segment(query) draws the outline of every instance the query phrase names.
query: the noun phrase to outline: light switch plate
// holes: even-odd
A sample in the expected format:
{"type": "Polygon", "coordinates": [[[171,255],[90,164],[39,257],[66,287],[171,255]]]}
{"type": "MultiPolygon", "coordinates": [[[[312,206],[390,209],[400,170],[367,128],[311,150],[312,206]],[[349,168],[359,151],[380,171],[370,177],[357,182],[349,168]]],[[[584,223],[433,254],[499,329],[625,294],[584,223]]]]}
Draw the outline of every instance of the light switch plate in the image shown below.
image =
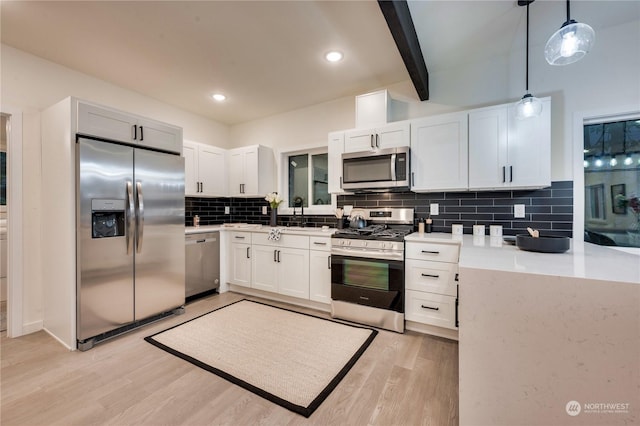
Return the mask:
{"type": "Polygon", "coordinates": [[[230,208],[229,206],[225,206],[224,210],[224,214],[230,214],[230,208]]]}
{"type": "Polygon", "coordinates": [[[431,203],[430,206],[430,215],[432,216],[439,215],[439,204],[437,203],[431,203]]]}
{"type": "Polygon", "coordinates": [[[262,206],[262,214],[265,215],[267,214],[267,206],[262,206]]]}
{"type": "Polygon", "coordinates": [[[514,207],[514,217],[517,218],[524,218],[525,216],[525,205],[523,204],[515,204],[514,207]]]}

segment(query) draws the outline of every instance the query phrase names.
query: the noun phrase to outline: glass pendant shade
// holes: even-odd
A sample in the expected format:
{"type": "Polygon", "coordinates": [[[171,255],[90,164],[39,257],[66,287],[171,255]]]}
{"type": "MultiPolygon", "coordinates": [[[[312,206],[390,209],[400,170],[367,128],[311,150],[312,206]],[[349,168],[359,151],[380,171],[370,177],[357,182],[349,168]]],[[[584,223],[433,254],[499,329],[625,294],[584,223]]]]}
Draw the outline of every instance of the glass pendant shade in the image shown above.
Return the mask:
{"type": "Polygon", "coordinates": [[[522,98],[516,105],[516,109],[515,114],[517,119],[524,119],[538,116],[541,114],[543,106],[541,101],[537,98],[528,93],[522,97],[522,98]]]}
{"type": "Polygon", "coordinates": [[[552,65],[566,65],[578,61],[588,53],[592,47],[595,41],[595,33],[591,26],[583,23],[579,23],[573,20],[569,20],[563,24],[563,26],[552,35],[545,46],[545,57],[548,63],[552,65]]]}

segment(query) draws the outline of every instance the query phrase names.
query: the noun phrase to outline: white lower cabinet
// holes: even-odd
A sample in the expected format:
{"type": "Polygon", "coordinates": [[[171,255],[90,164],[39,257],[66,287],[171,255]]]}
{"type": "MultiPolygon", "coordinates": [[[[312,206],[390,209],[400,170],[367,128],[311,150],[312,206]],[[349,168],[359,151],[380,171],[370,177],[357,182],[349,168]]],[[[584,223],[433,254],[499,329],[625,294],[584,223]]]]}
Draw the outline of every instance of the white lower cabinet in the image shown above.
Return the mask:
{"type": "Polygon", "coordinates": [[[448,296],[411,290],[406,290],[406,295],[405,318],[408,320],[437,326],[445,328],[457,329],[455,322],[455,296],[448,296]]]}
{"type": "Polygon", "coordinates": [[[459,255],[459,246],[454,244],[441,244],[430,242],[407,241],[406,245],[405,278],[406,297],[405,308],[405,318],[409,321],[457,330],[456,317],[458,259],[459,255]]]}
{"type": "Polygon", "coordinates": [[[253,279],[251,287],[259,290],[277,293],[288,296],[305,299],[309,299],[309,237],[294,235],[282,235],[278,241],[269,240],[266,233],[252,233],[252,256],[251,267],[253,279]]]}
{"type": "Polygon", "coordinates": [[[277,249],[270,246],[252,245],[252,262],[251,260],[253,280],[251,286],[253,288],[265,291],[273,292],[277,292],[278,265],[277,260],[277,249]]]}
{"type": "Polygon", "coordinates": [[[277,258],[278,260],[278,274],[277,278],[278,288],[278,293],[289,296],[304,299],[309,299],[309,250],[305,249],[282,248],[278,250],[277,258]]]}
{"type": "Polygon", "coordinates": [[[331,289],[330,238],[320,237],[310,237],[309,266],[309,300],[327,304],[331,303],[331,289]]]}
{"type": "Polygon", "coordinates": [[[230,237],[229,276],[229,283],[247,287],[251,287],[251,259],[252,255],[251,238],[251,233],[245,232],[232,232],[230,237]]]}

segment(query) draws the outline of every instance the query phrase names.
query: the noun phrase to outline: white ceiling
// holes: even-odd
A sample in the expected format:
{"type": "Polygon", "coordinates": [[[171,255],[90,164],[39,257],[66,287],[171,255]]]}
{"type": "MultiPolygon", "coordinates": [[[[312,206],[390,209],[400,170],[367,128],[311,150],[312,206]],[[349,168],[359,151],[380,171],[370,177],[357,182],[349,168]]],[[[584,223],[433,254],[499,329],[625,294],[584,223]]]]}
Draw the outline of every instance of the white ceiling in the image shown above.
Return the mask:
{"type": "MultiPolygon", "coordinates": [[[[1,7],[1,41],[5,44],[226,124],[235,124],[343,97],[356,95],[410,79],[376,1],[69,1],[3,1],[1,7]],[[322,57],[331,48],[345,52],[345,61],[330,65],[322,57]],[[225,93],[229,99],[224,103],[215,103],[208,96],[215,92],[225,93]]],[[[517,6],[515,0],[491,1],[445,1],[424,0],[408,2],[429,71],[443,71],[470,62],[507,54],[514,46],[523,47],[524,8],[517,6]]],[[[640,1],[573,1],[572,17],[597,29],[640,18],[640,1]]],[[[565,20],[565,2],[556,0],[539,0],[531,6],[531,43],[543,43],[565,20]]]]}

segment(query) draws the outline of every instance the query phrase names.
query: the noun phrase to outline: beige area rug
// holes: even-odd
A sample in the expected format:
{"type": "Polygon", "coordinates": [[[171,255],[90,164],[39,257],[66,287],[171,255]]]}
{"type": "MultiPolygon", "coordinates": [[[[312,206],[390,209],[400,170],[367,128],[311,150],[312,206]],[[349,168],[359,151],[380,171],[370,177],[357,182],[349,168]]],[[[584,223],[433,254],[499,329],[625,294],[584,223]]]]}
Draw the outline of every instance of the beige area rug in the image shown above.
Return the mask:
{"type": "Polygon", "coordinates": [[[344,324],[247,300],[242,300],[145,338],[150,343],[290,410],[309,417],[332,391],[364,352],[378,332],[368,328],[344,324]]]}

